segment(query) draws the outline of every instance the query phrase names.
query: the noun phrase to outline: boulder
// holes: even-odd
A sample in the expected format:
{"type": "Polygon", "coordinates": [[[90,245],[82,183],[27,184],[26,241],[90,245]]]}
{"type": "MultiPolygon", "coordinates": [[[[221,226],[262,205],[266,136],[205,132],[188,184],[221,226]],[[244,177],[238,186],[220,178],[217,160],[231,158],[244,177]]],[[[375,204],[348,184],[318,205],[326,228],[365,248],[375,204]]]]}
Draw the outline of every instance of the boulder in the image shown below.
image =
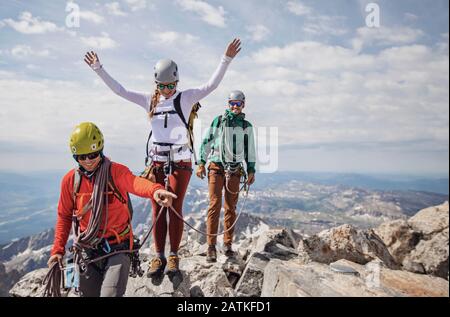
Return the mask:
{"type": "Polygon", "coordinates": [[[419,242],[421,238],[421,234],[415,231],[411,228],[406,220],[395,220],[384,223],[375,229],[375,233],[381,238],[387,247],[394,259],[397,263],[401,264],[406,256],[412,251],[419,242]]]}
{"type": "Polygon", "coordinates": [[[444,230],[449,227],[449,206],[448,202],[441,205],[427,208],[420,211],[414,216],[409,219],[408,222],[409,225],[414,231],[419,232],[424,236],[424,239],[430,238],[434,235],[444,230]]]}
{"type": "Polygon", "coordinates": [[[242,276],[237,283],[235,289],[237,296],[246,297],[257,297],[261,296],[262,282],[263,284],[265,266],[266,267],[270,260],[270,254],[257,252],[252,254],[242,274],[242,276]]]}
{"type": "Polygon", "coordinates": [[[49,269],[39,269],[34,271],[30,272],[22,277],[14,286],[9,292],[10,296],[15,297],[42,297],[44,293],[44,287],[42,283],[49,269]]]}
{"type": "Polygon", "coordinates": [[[284,261],[272,259],[265,268],[261,296],[267,297],[377,297],[396,296],[400,297],[409,296],[436,296],[449,297],[448,283],[445,279],[403,271],[387,269],[380,261],[374,261],[363,265],[345,260],[341,260],[335,263],[342,267],[347,267],[353,269],[347,271],[354,271],[358,274],[346,274],[333,271],[328,264],[313,262],[302,264],[296,260],[284,261]]]}
{"type": "Polygon", "coordinates": [[[361,264],[365,264],[376,259],[380,259],[385,265],[396,270],[399,266],[395,261],[384,243],[373,230],[359,230],[350,225],[342,225],[342,226],[323,231],[319,233],[301,241],[298,248],[300,258],[321,263],[328,264],[342,259],[346,259],[353,262],[361,264]]]}
{"type": "MultiPolygon", "coordinates": [[[[226,297],[233,296],[234,292],[232,286],[228,280],[227,276],[222,267],[224,263],[217,262],[213,264],[205,262],[205,257],[195,256],[181,259],[180,264],[180,275],[170,278],[166,276],[159,280],[157,279],[151,280],[144,275],[144,277],[130,278],[127,287],[126,296],[141,297],[212,297],[226,297]]],[[[149,263],[143,263],[143,267],[147,267],[149,263]]]]}
{"type": "Polygon", "coordinates": [[[402,265],[404,269],[416,273],[430,274],[448,279],[449,235],[449,211],[448,202],[438,206],[427,208],[418,212],[415,216],[406,221],[398,220],[385,223],[375,230],[387,246],[397,263],[402,265]]]}
{"type": "Polygon", "coordinates": [[[268,253],[272,257],[282,259],[288,259],[292,258],[297,257],[298,253],[296,249],[300,240],[301,240],[301,236],[288,229],[272,229],[263,232],[256,242],[255,246],[252,250],[253,252],[264,253],[268,253]]]}
{"type": "Polygon", "coordinates": [[[412,272],[431,274],[437,276],[448,279],[449,269],[449,228],[435,235],[429,240],[422,240],[410,254],[406,257],[402,263],[404,268],[412,272]]]}

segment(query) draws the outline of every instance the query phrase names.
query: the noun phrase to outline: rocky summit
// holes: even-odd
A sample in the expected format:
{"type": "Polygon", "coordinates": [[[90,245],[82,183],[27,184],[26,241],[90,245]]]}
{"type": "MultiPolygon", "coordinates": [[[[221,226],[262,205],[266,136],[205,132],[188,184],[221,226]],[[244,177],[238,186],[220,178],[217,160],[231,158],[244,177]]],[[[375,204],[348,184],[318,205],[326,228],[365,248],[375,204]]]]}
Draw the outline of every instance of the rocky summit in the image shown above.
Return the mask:
{"type": "MultiPolygon", "coordinates": [[[[388,297],[422,296],[449,297],[448,265],[449,243],[448,221],[449,217],[449,205],[445,204],[424,209],[408,220],[393,220],[373,229],[359,229],[347,224],[309,236],[295,230],[284,228],[272,228],[255,217],[245,216],[252,224],[239,233],[239,240],[234,246],[236,253],[235,258],[228,258],[220,252],[217,263],[206,263],[206,245],[203,238],[191,230],[186,232],[181,253],[180,275],[171,277],[165,276],[160,280],[152,280],[144,276],[129,279],[126,296],[141,297],[167,296],[182,297],[292,297],[365,296],[388,297]]],[[[39,269],[26,274],[9,292],[10,296],[22,297],[43,295],[42,281],[48,269],[39,269]]],[[[144,250],[141,256],[143,270],[148,268],[151,253],[144,250]]],[[[201,228],[201,219],[190,218],[190,223],[195,227],[201,228]]],[[[66,296],[77,296],[71,291],[66,296]]]]}

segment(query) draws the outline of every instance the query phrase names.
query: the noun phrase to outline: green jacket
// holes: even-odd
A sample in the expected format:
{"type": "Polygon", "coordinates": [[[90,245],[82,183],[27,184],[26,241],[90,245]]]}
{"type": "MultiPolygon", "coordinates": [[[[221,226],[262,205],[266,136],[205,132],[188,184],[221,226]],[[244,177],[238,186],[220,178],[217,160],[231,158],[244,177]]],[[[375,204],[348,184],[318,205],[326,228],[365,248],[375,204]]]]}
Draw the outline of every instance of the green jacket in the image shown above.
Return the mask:
{"type": "Polygon", "coordinates": [[[253,126],[246,120],[244,113],[237,115],[227,109],[224,115],[219,116],[214,119],[207,134],[202,143],[200,150],[200,164],[206,165],[207,160],[219,164],[246,161],[247,173],[255,173],[256,169],[256,153],[253,126]]]}

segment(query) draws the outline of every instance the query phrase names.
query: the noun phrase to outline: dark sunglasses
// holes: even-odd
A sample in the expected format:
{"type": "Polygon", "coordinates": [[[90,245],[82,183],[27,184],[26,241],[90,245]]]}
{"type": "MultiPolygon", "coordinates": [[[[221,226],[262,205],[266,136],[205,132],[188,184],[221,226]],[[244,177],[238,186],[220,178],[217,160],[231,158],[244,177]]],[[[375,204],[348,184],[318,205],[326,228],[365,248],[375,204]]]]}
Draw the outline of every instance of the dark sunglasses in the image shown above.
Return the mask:
{"type": "Polygon", "coordinates": [[[176,87],[176,83],[171,83],[166,85],[164,84],[157,84],[157,88],[160,90],[164,90],[166,87],[170,90],[172,90],[176,87]]]}
{"type": "Polygon", "coordinates": [[[241,107],[245,104],[244,103],[243,101],[230,101],[229,104],[231,107],[236,106],[241,107]]]}
{"type": "Polygon", "coordinates": [[[75,155],[74,154],[75,160],[80,161],[85,161],[86,159],[93,160],[97,158],[98,158],[101,153],[102,152],[95,152],[95,153],[79,155],[75,155]]]}

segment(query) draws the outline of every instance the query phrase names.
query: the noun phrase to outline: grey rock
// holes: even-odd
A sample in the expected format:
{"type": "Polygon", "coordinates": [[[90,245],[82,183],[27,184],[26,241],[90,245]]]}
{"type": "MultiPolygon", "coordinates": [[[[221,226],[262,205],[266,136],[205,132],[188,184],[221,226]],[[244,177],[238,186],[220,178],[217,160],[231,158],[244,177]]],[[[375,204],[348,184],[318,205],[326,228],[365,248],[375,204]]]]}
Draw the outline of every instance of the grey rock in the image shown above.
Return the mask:
{"type": "Polygon", "coordinates": [[[283,229],[273,229],[263,232],[258,239],[255,247],[252,251],[254,252],[263,253],[263,252],[268,253],[272,257],[283,259],[289,259],[298,256],[298,251],[293,247],[298,246],[298,242],[301,238],[291,230],[283,229]]]}
{"type": "Polygon", "coordinates": [[[375,229],[376,234],[381,238],[387,247],[393,257],[397,263],[402,263],[404,259],[416,246],[419,242],[421,238],[421,234],[415,231],[411,228],[406,220],[395,220],[384,223],[375,229]]]}
{"type": "Polygon", "coordinates": [[[403,266],[410,271],[414,272],[430,274],[448,279],[449,269],[449,230],[448,228],[443,231],[435,235],[429,240],[422,240],[410,254],[403,260],[403,266]]]}
{"type": "Polygon", "coordinates": [[[414,296],[448,296],[448,283],[444,279],[397,270],[391,270],[383,266],[381,262],[370,262],[364,266],[347,260],[341,260],[335,263],[341,266],[350,267],[359,274],[343,274],[332,271],[329,265],[315,262],[304,265],[295,260],[285,261],[274,259],[265,267],[264,279],[261,296],[268,297],[359,297],[414,296]]]}
{"type": "Polygon", "coordinates": [[[270,260],[270,254],[260,253],[257,252],[252,254],[243,273],[241,278],[238,282],[235,289],[238,296],[253,297],[259,297],[261,294],[262,285],[264,277],[264,270],[270,260]]]}
{"type": "Polygon", "coordinates": [[[376,259],[380,259],[387,266],[396,270],[399,266],[392,257],[382,240],[377,236],[373,230],[359,230],[349,225],[344,225],[339,227],[326,230],[301,241],[298,248],[299,257],[303,259],[308,258],[312,261],[328,264],[341,259],[345,259],[356,263],[365,264],[376,259]]]}
{"type": "Polygon", "coordinates": [[[449,227],[449,206],[448,202],[441,205],[427,208],[420,211],[414,216],[408,220],[408,224],[411,226],[414,231],[422,233],[426,238],[431,236],[444,230],[449,227]]]}

